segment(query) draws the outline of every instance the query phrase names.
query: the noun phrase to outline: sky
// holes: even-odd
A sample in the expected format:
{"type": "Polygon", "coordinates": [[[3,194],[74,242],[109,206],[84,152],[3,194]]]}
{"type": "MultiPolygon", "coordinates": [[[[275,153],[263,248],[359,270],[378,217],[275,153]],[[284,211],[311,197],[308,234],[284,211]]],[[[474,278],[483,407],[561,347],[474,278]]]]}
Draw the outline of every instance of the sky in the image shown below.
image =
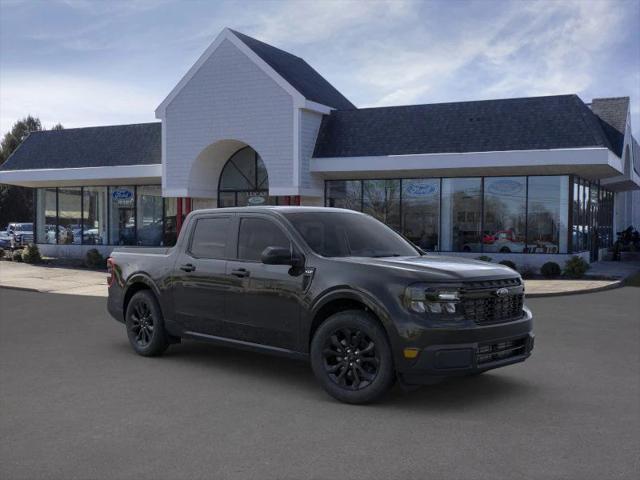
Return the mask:
{"type": "Polygon", "coordinates": [[[16,120],[30,114],[40,117],[46,129],[60,121],[66,128],[154,121],[154,110],[224,27],[229,27],[302,57],[358,107],[414,104],[576,93],[586,102],[596,97],[631,96],[633,134],[640,139],[640,0],[590,1],[504,1],[482,0],[415,1],[405,0],[382,1],[283,0],[279,1],[115,0],[0,0],[0,133],[7,131],[16,120]]]}

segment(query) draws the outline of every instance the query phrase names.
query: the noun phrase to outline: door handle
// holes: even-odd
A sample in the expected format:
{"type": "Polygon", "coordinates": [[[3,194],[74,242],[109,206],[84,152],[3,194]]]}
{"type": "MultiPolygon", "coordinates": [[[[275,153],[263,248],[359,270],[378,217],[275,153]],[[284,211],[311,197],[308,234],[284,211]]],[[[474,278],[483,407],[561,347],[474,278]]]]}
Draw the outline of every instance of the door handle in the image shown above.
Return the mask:
{"type": "Polygon", "coordinates": [[[231,274],[237,277],[242,278],[248,277],[250,274],[251,273],[247,270],[243,268],[239,268],[231,271],[231,274]]]}
{"type": "Polygon", "coordinates": [[[195,265],[188,263],[190,264],[187,264],[180,266],[180,269],[186,272],[192,272],[196,270],[196,269],[195,265]]]}

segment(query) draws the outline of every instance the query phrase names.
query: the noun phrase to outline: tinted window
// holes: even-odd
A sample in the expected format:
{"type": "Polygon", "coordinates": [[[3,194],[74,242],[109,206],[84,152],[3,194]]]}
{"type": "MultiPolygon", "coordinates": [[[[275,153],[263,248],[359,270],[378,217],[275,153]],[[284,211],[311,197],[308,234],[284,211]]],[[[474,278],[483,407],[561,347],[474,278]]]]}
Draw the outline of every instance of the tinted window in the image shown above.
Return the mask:
{"type": "Polygon", "coordinates": [[[219,217],[217,218],[204,218],[198,220],[193,234],[191,247],[190,251],[194,256],[202,258],[226,258],[226,248],[227,236],[230,226],[230,218],[226,217],[219,217]]]}
{"type": "Polygon", "coordinates": [[[272,246],[290,248],[290,241],[278,226],[272,222],[267,220],[255,218],[243,218],[241,220],[238,244],[238,258],[243,260],[260,261],[262,253],[265,248],[272,246]]]}
{"type": "Polygon", "coordinates": [[[326,257],[346,257],[350,256],[373,257],[404,256],[417,256],[417,252],[407,241],[380,222],[368,216],[350,213],[328,212],[305,212],[303,213],[288,213],[286,216],[310,247],[317,253],[326,257]]]}

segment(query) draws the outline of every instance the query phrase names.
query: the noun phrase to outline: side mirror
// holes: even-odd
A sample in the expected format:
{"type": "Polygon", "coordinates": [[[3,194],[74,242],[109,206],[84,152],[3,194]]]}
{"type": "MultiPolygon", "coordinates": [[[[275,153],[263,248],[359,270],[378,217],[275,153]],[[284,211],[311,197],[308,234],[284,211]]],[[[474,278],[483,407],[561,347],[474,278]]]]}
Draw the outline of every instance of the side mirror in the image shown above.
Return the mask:
{"type": "Polygon", "coordinates": [[[293,267],[301,267],[304,263],[304,259],[301,255],[297,254],[289,248],[281,247],[271,246],[266,248],[262,253],[261,258],[262,263],[272,265],[289,265],[293,267]]]}

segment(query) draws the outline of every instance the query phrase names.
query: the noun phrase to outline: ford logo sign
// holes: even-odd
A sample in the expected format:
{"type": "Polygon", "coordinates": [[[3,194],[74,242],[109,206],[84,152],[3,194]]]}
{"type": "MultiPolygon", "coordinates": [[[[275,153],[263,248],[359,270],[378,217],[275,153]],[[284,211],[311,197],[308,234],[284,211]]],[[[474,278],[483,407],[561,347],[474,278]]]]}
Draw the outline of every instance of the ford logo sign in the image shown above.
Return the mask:
{"type": "Polygon", "coordinates": [[[437,193],[437,185],[430,183],[411,183],[406,187],[405,192],[408,196],[415,197],[429,196],[437,193]]]}
{"type": "Polygon", "coordinates": [[[523,186],[522,182],[517,181],[508,179],[501,179],[496,181],[492,181],[488,189],[492,193],[499,195],[510,195],[519,193],[523,190],[523,186]]]}
{"type": "Polygon", "coordinates": [[[495,293],[496,296],[499,297],[504,297],[509,295],[509,290],[506,288],[499,288],[495,293]]]}
{"type": "Polygon", "coordinates": [[[112,195],[113,199],[118,200],[128,200],[132,198],[134,193],[128,190],[116,190],[112,192],[112,195]]]}
{"type": "Polygon", "coordinates": [[[264,204],[266,200],[265,197],[261,196],[252,196],[247,199],[248,204],[253,205],[259,205],[264,204]]]}

